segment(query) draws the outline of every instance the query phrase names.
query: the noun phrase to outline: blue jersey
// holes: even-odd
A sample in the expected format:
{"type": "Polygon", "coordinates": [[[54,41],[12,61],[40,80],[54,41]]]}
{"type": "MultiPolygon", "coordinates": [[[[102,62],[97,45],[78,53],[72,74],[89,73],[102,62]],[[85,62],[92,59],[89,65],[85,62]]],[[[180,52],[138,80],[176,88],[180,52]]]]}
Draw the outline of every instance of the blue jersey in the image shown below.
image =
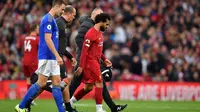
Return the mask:
{"type": "Polygon", "coordinates": [[[45,40],[45,33],[49,33],[53,35],[52,36],[51,38],[57,51],[58,51],[58,45],[59,37],[58,28],[55,20],[48,12],[42,19],[40,25],[40,41],[39,45],[38,58],[39,60],[43,59],[52,60],[56,60],[56,58],[49,48],[48,47],[45,40]]]}

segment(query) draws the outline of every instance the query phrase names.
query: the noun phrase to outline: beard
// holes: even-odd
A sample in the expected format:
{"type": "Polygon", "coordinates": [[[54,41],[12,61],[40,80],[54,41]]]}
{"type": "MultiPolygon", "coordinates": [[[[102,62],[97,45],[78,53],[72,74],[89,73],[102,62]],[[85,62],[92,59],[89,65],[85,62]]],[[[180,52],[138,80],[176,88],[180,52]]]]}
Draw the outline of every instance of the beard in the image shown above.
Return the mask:
{"type": "Polygon", "coordinates": [[[100,27],[100,31],[104,32],[106,29],[105,27],[101,26],[100,27]]]}

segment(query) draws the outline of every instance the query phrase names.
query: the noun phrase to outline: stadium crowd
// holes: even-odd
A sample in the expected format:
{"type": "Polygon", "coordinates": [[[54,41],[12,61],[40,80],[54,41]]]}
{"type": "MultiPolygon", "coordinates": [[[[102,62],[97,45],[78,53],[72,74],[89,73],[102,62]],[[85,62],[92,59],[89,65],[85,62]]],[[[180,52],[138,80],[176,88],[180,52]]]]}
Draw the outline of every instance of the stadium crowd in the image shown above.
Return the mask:
{"type": "MultiPolygon", "coordinates": [[[[200,82],[200,0],[92,0],[69,0],[68,3],[73,5],[77,10],[77,15],[76,19],[73,23],[71,36],[68,45],[71,52],[75,52],[76,47],[74,41],[79,25],[79,17],[89,14],[95,7],[99,7],[111,15],[112,19],[111,27],[104,34],[104,55],[113,62],[113,80],[134,81],[183,81],[200,82]]],[[[51,4],[51,0],[1,0],[0,3],[0,80],[17,79],[24,79],[21,62],[23,55],[23,38],[28,34],[29,30],[30,24],[39,24],[41,18],[50,8],[51,4]]],[[[68,73],[72,73],[71,67],[68,68],[68,73]]]]}

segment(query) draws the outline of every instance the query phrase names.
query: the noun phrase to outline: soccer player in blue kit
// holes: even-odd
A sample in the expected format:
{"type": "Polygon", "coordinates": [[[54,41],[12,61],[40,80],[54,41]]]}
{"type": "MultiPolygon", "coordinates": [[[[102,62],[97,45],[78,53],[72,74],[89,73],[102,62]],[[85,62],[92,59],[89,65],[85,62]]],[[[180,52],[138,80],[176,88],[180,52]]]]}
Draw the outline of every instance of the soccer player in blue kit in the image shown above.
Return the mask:
{"type": "Polygon", "coordinates": [[[44,87],[49,77],[51,77],[52,83],[53,84],[52,91],[53,96],[57,106],[59,112],[65,112],[65,110],[63,106],[62,107],[63,102],[61,89],[60,86],[61,79],[60,78],[60,66],[58,66],[63,64],[63,60],[62,59],[59,55],[57,51],[58,51],[58,45],[59,37],[58,28],[56,22],[54,18],[61,15],[65,8],[65,4],[63,0],[53,0],[52,7],[50,11],[42,18],[40,25],[40,39],[38,55],[39,62],[38,64],[38,68],[36,71],[37,74],[39,74],[38,81],[30,87],[26,94],[20,103],[20,104],[15,107],[15,111],[18,112],[25,112],[27,111],[26,106],[31,100],[32,99],[39,93],[40,89],[44,87]]]}

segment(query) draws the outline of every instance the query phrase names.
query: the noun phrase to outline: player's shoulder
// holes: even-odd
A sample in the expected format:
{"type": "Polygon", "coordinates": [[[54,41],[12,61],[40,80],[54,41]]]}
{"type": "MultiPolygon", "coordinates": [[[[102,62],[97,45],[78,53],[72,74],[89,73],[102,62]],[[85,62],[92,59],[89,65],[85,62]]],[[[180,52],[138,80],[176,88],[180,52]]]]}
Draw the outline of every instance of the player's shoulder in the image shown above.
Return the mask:
{"type": "Polygon", "coordinates": [[[95,31],[93,26],[92,28],[90,28],[86,34],[87,37],[90,38],[95,39],[96,35],[95,37],[95,31]]]}
{"type": "Polygon", "coordinates": [[[51,16],[48,12],[42,19],[41,22],[43,23],[48,22],[52,23],[50,22],[53,22],[54,19],[53,16],[51,16]]]}
{"type": "Polygon", "coordinates": [[[29,40],[35,41],[39,40],[39,37],[37,36],[32,36],[28,35],[30,36],[26,36],[24,40],[24,41],[29,40]]]}
{"type": "Polygon", "coordinates": [[[91,28],[87,31],[86,35],[92,35],[93,33],[93,29],[91,28]]]}

